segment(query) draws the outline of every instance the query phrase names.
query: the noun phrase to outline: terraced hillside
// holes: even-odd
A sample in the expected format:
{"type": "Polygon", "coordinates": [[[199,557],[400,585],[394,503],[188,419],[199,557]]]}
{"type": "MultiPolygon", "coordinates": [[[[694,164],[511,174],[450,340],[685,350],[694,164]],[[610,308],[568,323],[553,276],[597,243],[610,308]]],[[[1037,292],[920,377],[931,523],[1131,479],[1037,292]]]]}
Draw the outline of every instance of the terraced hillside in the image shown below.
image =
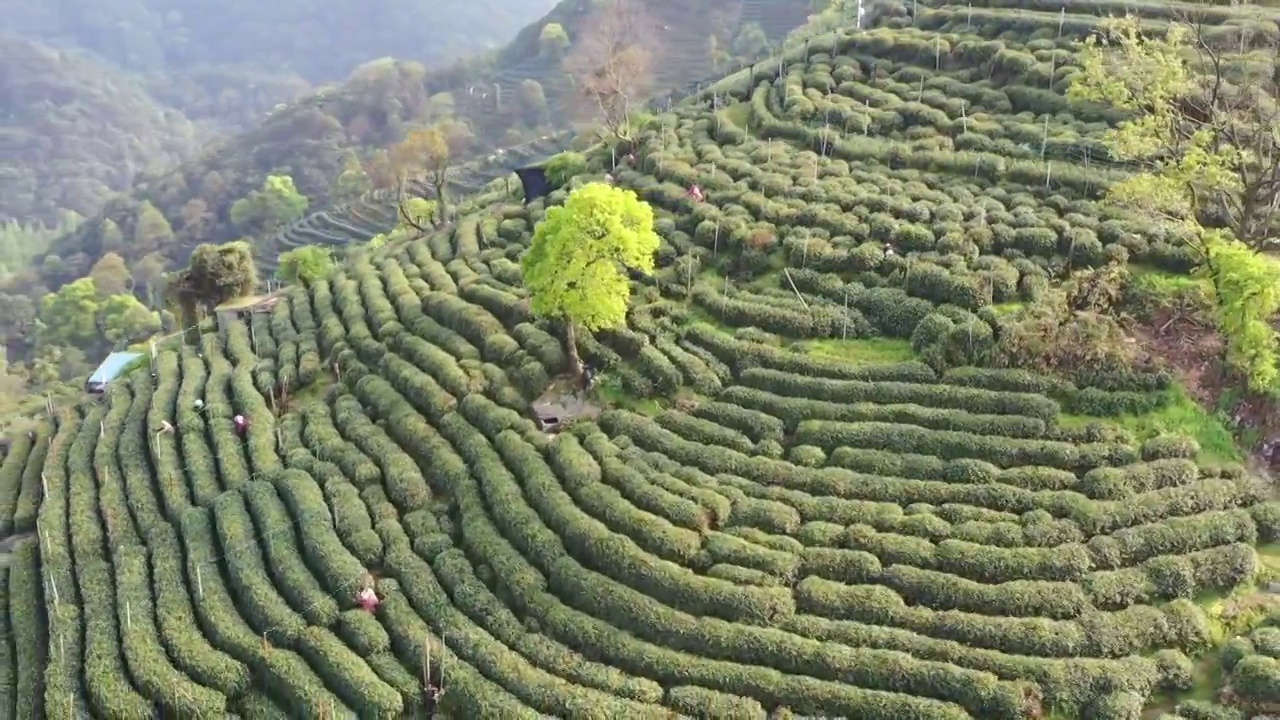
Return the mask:
{"type": "MultiPolygon", "coordinates": [[[[388,231],[397,221],[396,193],[388,190],[376,190],[365,195],[355,202],[310,214],[284,230],[271,241],[258,246],[260,266],[265,270],[275,271],[280,253],[306,245],[338,247],[367,242],[374,236],[388,231]]],[[[572,136],[566,133],[557,133],[532,142],[504,149],[485,157],[458,166],[449,173],[449,192],[454,195],[464,195],[476,193],[499,178],[507,179],[516,168],[541,163],[568,146],[572,136]]]]}
{"type": "MultiPolygon", "coordinates": [[[[32,438],[19,438],[0,469],[0,533],[24,533],[3,573],[0,711],[14,717],[349,717],[425,716],[424,675],[443,690],[437,715],[458,718],[754,718],[820,715],[881,719],[1138,718],[1168,708],[1201,678],[1203,653],[1233,628],[1209,602],[1260,578],[1280,541],[1280,507],[1266,482],[1233,465],[1200,462],[1193,438],[1131,436],[1106,416],[1157,411],[1170,397],[1167,374],[1121,374],[1068,381],[1022,370],[930,369],[905,347],[922,323],[967,353],[980,346],[993,305],[1027,300],[1064,267],[1131,260],[1179,270],[1189,261],[1162,236],[1099,207],[1098,193],[1124,169],[1103,164],[1096,137],[1111,119],[1061,99],[1077,38],[1109,4],[1013,12],[996,3],[919,11],[915,26],[821,38],[662,117],[616,182],[637,189],[659,212],[661,270],[638,288],[627,330],[580,336],[581,354],[603,371],[595,397],[571,399],[601,410],[550,437],[527,416],[567,364],[552,328],[530,316],[518,264],[544,203],[522,206],[499,178],[464,203],[457,224],[428,236],[354,252],[334,277],[290,292],[269,313],[207,331],[198,346],[167,350],[100,401],[62,409],[32,438]],[[382,605],[367,613],[356,596],[371,576],[382,605]],[[231,425],[236,413],[252,419],[243,439],[231,425]],[[708,196],[697,204],[685,192],[695,182],[708,196]]],[[[1275,700],[1280,674],[1272,628],[1260,628],[1220,655],[1236,704],[1255,709],[1275,700]]],[[[335,210],[325,233],[358,241],[388,216],[335,210]]],[[[1201,700],[1176,705],[1179,718],[1246,716],[1201,700]]]]}

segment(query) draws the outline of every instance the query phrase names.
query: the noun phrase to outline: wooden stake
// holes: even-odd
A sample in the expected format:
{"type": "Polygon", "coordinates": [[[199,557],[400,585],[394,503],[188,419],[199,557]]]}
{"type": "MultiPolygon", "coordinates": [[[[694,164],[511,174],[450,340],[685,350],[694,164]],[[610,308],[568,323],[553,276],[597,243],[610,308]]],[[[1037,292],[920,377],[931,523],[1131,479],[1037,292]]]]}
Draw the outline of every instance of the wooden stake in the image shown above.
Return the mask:
{"type": "Polygon", "coordinates": [[[423,671],[424,686],[430,687],[430,668],[431,640],[430,635],[427,635],[424,642],[425,644],[425,649],[423,671]]]}
{"type": "Polygon", "coordinates": [[[811,310],[806,300],[805,300],[795,284],[789,272],[789,268],[784,268],[784,274],[791,287],[807,311],[811,310]]]}
{"type": "Polygon", "coordinates": [[[844,308],[845,312],[842,321],[842,340],[847,340],[848,312],[848,289],[846,285],[844,293],[844,308]]]}

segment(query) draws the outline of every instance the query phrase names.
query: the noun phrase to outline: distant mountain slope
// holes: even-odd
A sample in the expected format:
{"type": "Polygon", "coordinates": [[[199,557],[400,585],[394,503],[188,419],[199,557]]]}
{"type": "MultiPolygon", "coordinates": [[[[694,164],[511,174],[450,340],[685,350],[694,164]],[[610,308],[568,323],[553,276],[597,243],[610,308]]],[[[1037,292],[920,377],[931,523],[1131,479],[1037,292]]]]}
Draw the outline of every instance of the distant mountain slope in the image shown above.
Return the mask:
{"type": "Polygon", "coordinates": [[[130,188],[136,174],[150,165],[167,166],[199,149],[197,132],[182,114],[157,102],[136,79],[109,69],[78,54],[55,49],[9,35],[0,35],[0,221],[14,218],[54,223],[61,208],[87,215],[96,212],[107,195],[130,188]]]}
{"type": "MultiPolygon", "coordinates": [[[[141,179],[130,197],[114,201],[97,217],[57,242],[52,252],[63,259],[97,257],[103,252],[102,227],[118,227],[129,237],[146,200],[160,210],[176,230],[176,241],[159,248],[140,243],[126,245],[121,252],[131,264],[147,253],[158,252],[171,264],[185,262],[192,246],[205,241],[226,241],[240,237],[230,221],[229,209],[232,202],[260,186],[268,173],[289,173],[316,212],[331,204],[332,183],[353,152],[384,148],[400,139],[405,128],[423,120],[431,102],[445,106],[476,129],[478,153],[487,155],[502,147],[533,141],[562,129],[569,119],[560,101],[566,99],[572,86],[559,61],[540,52],[538,39],[545,25],[558,22],[573,39],[581,36],[590,0],[565,0],[543,18],[524,29],[502,51],[437,72],[428,72],[418,63],[386,60],[363,65],[345,82],[282,108],[253,130],[228,139],[170,173],[141,179]],[[537,82],[547,95],[548,111],[536,119],[519,100],[519,90],[526,81],[537,82]],[[201,221],[183,227],[194,213],[201,221]]],[[[809,6],[807,0],[709,0],[699,6],[701,15],[690,17],[685,4],[672,0],[650,0],[644,5],[663,34],[655,62],[655,89],[673,89],[721,75],[732,63],[713,64],[709,51],[711,34],[736,35],[747,17],[766,21],[765,41],[776,43],[805,21],[809,6]]],[[[44,282],[52,288],[74,279],[83,261],[45,265],[44,282]]]]}
{"type": "Polygon", "coordinates": [[[184,70],[199,66],[245,64],[274,72],[295,72],[314,83],[338,80],[359,64],[383,56],[410,58],[432,65],[447,63],[460,56],[499,46],[524,25],[553,7],[555,0],[381,0],[372,3],[361,0],[271,0],[62,0],[58,2],[29,2],[25,0],[0,0],[0,14],[8,31],[46,41],[89,49],[128,69],[141,72],[184,70]]]}

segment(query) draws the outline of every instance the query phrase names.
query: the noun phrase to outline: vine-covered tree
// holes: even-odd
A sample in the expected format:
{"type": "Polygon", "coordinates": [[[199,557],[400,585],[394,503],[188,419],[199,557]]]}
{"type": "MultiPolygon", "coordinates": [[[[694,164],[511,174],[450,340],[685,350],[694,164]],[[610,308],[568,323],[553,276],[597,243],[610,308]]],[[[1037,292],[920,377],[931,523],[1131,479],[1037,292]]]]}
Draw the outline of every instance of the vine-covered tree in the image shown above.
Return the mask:
{"type": "Polygon", "coordinates": [[[309,204],[308,198],[299,192],[292,177],[288,175],[269,175],[260,189],[233,203],[230,209],[230,217],[236,228],[248,235],[261,237],[280,231],[303,216],[309,204]]]}
{"type": "Polygon", "coordinates": [[[631,290],[628,269],[651,273],[660,240],[655,232],[652,208],[631,191],[600,183],[591,183],[573,191],[563,206],[548,208],[545,218],[536,226],[531,247],[522,261],[523,281],[531,294],[531,307],[536,314],[563,322],[565,334],[565,345],[574,375],[581,378],[584,370],[577,346],[575,329],[578,324],[591,331],[619,326],[625,322],[631,290]]]}
{"type": "Polygon", "coordinates": [[[167,275],[166,292],[170,300],[178,306],[184,326],[194,325],[198,320],[200,309],[210,313],[218,306],[230,300],[252,294],[258,283],[258,276],[250,245],[246,242],[240,241],[221,245],[201,244],[193,250],[188,268],[167,275]]]}
{"type": "Polygon", "coordinates": [[[1140,164],[1144,169],[1111,186],[1108,199],[1149,222],[1160,223],[1184,240],[1214,289],[1216,323],[1225,340],[1226,364],[1246,379],[1250,388],[1257,391],[1276,389],[1277,337],[1271,323],[1277,309],[1275,287],[1280,278],[1275,261],[1258,253],[1275,242],[1280,196],[1280,90],[1275,53],[1241,55],[1239,39],[1206,34],[1198,23],[1174,23],[1163,36],[1144,31],[1136,17],[1108,21],[1085,42],[1080,54],[1081,70],[1067,94],[1074,101],[1098,103],[1126,112],[1129,117],[1105,135],[1104,143],[1115,159],[1140,164]]]}
{"type": "Polygon", "coordinates": [[[579,94],[595,118],[613,138],[626,142],[633,140],[631,120],[652,83],[651,63],[659,50],[654,22],[639,0],[610,0],[596,3],[583,23],[581,36],[572,45],[564,61],[565,70],[569,73],[579,94]]]}

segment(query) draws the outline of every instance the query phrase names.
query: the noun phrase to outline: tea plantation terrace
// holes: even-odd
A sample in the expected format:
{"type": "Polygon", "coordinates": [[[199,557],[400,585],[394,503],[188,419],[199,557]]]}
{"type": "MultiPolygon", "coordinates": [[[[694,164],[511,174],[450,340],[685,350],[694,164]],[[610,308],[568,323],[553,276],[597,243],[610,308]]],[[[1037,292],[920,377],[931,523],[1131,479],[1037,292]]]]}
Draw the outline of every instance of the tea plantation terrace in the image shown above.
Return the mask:
{"type": "MultiPolygon", "coordinates": [[[[997,305],[1029,301],[1064,267],[1132,261],[1179,271],[1190,259],[1160,231],[1132,223],[1097,202],[1123,168],[1103,162],[1098,136],[1115,117],[1065,103],[1075,41],[1117,3],[1078,3],[1032,11],[989,2],[924,9],[886,29],[820,37],[653,120],[630,165],[608,169],[608,151],[589,153],[586,180],[612,177],[651,202],[659,216],[661,269],[637,287],[626,329],[578,336],[583,357],[601,370],[597,414],[554,436],[538,431],[528,410],[568,368],[555,328],[531,316],[518,262],[546,205],[563,201],[564,189],[525,207],[500,178],[464,200],[456,223],[421,237],[355,250],[332,277],[287,291],[270,313],[224,323],[191,346],[160,351],[153,369],[114,381],[103,400],[62,408],[31,437],[17,437],[0,470],[0,536],[24,534],[2,575],[0,712],[16,717],[298,717],[607,718],[851,716],[871,720],[1139,719],[1154,700],[1192,687],[1198,654],[1221,640],[1221,624],[1201,598],[1253,583],[1280,537],[1280,507],[1267,483],[1236,465],[1200,462],[1197,442],[1177,435],[1134,438],[1107,417],[1158,410],[1170,399],[1168,375],[1135,373],[1071,379],[962,366],[939,373],[906,351],[906,337],[981,344],[997,305]],[[368,612],[360,595],[370,582],[380,604],[368,612]],[[433,709],[423,685],[444,690],[433,709]],[[232,417],[253,421],[238,435],[232,417]]],[[[1265,627],[1231,645],[1249,672],[1234,689],[1239,703],[1272,703],[1280,676],[1265,627]]],[[[331,210],[324,232],[357,245],[395,214],[351,207],[331,210]]],[[[1245,717],[1233,708],[1179,703],[1178,718],[1245,717]]],[[[1133,4],[1156,23],[1168,8],[1133,4]]]]}

